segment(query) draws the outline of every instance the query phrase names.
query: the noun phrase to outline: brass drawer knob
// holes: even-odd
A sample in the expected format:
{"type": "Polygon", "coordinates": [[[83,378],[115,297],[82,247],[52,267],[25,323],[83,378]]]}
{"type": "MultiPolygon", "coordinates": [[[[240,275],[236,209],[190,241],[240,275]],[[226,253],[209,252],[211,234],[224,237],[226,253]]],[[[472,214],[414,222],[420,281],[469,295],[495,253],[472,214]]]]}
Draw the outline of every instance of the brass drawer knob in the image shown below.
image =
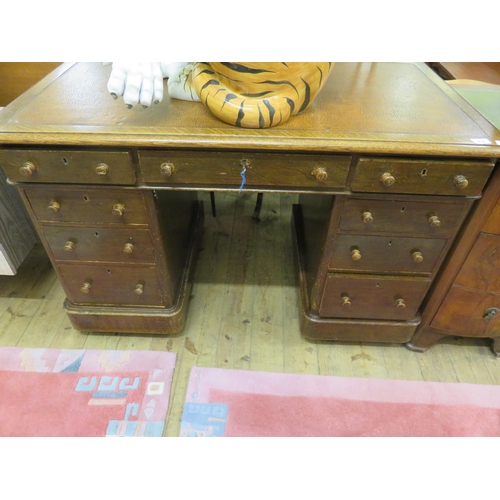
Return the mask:
{"type": "Polygon", "coordinates": [[[95,170],[96,174],[101,175],[107,175],[109,169],[108,165],[107,165],[103,163],[99,163],[96,168],[95,170]]]}
{"type": "Polygon", "coordinates": [[[47,208],[48,211],[52,213],[56,213],[60,210],[61,206],[60,203],[55,200],[51,200],[47,208]]]}
{"type": "Polygon", "coordinates": [[[404,301],[405,300],[401,298],[397,298],[395,302],[397,308],[401,308],[401,309],[406,307],[406,305],[404,301]]]}
{"type": "Polygon", "coordinates": [[[460,189],[465,189],[468,185],[468,181],[465,176],[461,175],[458,175],[454,177],[453,181],[455,186],[460,189]]]}
{"type": "Polygon", "coordinates": [[[126,243],[123,249],[124,253],[131,254],[133,252],[134,246],[132,243],[126,243]]]}
{"type": "Polygon", "coordinates": [[[311,173],[316,179],[318,181],[323,181],[327,180],[328,176],[328,173],[324,167],[315,167],[311,173]]]}
{"type": "Polygon", "coordinates": [[[174,171],[174,164],[172,163],[165,163],[167,162],[160,164],[160,171],[161,175],[168,177],[172,175],[174,171]]]}
{"type": "Polygon", "coordinates": [[[384,173],[383,173],[380,179],[383,184],[388,187],[393,185],[395,183],[395,179],[393,175],[391,173],[387,172],[386,172],[384,173]]]}
{"type": "Polygon", "coordinates": [[[345,307],[349,307],[351,304],[351,302],[348,296],[342,296],[342,306],[345,307]]]}
{"type": "Polygon", "coordinates": [[[36,171],[36,167],[34,163],[33,163],[29,161],[24,163],[22,167],[20,167],[19,171],[21,175],[26,176],[31,176],[36,171]]]}
{"type": "Polygon", "coordinates": [[[428,220],[429,224],[432,226],[437,227],[441,225],[441,222],[437,215],[431,215],[428,220]]]}
{"type": "Polygon", "coordinates": [[[88,294],[90,291],[91,287],[91,283],[89,282],[85,282],[80,289],[81,292],[84,293],[88,294]]]}
{"type": "Polygon", "coordinates": [[[144,285],[142,284],[137,284],[135,288],[135,292],[137,295],[141,295],[144,291],[144,285]]]}
{"type": "Polygon", "coordinates": [[[419,251],[414,251],[412,254],[412,258],[414,262],[419,263],[421,263],[423,260],[423,256],[421,252],[419,251]]]}
{"type": "Polygon", "coordinates": [[[75,244],[73,241],[69,240],[68,240],[63,247],[64,251],[71,252],[75,249],[75,244]]]}
{"type": "Polygon", "coordinates": [[[125,211],[125,207],[122,203],[118,203],[114,205],[112,209],[112,214],[118,216],[122,216],[125,211]]]}
{"type": "Polygon", "coordinates": [[[359,250],[360,249],[353,249],[351,252],[351,258],[356,261],[361,259],[361,254],[359,250]]]}
{"type": "Polygon", "coordinates": [[[373,221],[373,217],[371,212],[367,211],[366,211],[362,213],[362,217],[363,223],[372,223],[373,221]]]}

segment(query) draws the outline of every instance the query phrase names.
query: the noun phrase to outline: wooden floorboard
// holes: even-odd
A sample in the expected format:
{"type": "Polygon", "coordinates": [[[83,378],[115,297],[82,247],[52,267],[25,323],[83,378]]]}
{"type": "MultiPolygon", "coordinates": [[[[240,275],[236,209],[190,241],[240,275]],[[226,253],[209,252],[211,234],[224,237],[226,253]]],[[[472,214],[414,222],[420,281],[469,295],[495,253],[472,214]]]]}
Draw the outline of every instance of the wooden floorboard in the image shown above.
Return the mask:
{"type": "Polygon", "coordinates": [[[393,344],[333,343],[306,340],[300,335],[298,297],[291,241],[290,210],[297,197],[290,194],[265,194],[259,222],[252,220],[256,199],[256,193],[216,193],[217,217],[212,217],[208,194],[201,193],[205,208],[205,226],[201,248],[198,255],[186,326],[181,334],[170,336],[151,336],[87,333],[78,332],[72,326],[62,307],[64,293],[42,247],[38,244],[14,276],[0,276],[0,346],[45,347],[75,349],[145,349],[170,351],[177,355],[170,406],[165,436],[177,436],[190,372],[193,366],[198,366],[326,375],[490,384],[500,384],[500,361],[492,353],[488,340],[449,338],[422,354],[409,351],[402,345],[393,344]]]}

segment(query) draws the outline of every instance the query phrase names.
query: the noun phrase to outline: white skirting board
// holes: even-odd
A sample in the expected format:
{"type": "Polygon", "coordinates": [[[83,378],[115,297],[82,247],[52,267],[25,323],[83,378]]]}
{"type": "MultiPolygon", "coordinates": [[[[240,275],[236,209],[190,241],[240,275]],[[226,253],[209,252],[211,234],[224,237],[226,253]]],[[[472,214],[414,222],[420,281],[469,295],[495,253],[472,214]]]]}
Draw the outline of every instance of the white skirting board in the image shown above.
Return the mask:
{"type": "Polygon", "coordinates": [[[14,266],[10,263],[6,252],[2,244],[0,244],[0,275],[14,275],[16,274],[16,270],[14,266]]]}

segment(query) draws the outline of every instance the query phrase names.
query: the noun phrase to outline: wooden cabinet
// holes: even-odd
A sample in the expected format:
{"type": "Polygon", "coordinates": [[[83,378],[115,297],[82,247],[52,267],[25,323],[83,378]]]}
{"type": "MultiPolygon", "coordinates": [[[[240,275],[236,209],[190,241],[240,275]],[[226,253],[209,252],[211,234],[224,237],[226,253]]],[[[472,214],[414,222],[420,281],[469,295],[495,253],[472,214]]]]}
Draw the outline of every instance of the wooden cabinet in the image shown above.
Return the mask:
{"type": "Polygon", "coordinates": [[[202,208],[193,192],[162,192],[134,190],[113,185],[100,187],[101,175],[94,172],[94,166],[107,163],[118,176],[117,183],[135,182],[135,173],[129,154],[92,152],[88,156],[84,150],[80,156],[78,151],[38,151],[34,156],[32,151],[15,150],[15,161],[11,161],[9,152],[6,156],[9,160],[7,170],[16,175],[18,164],[29,160],[38,165],[28,185],[20,184],[20,190],[67,295],[65,307],[74,326],[79,329],[108,332],[174,333],[183,329],[197,246],[199,242],[203,217],[202,208]],[[54,180],[60,179],[59,170],[69,165],[76,165],[82,181],[86,181],[87,185],[78,184],[63,186],[54,180]],[[67,158],[68,165],[61,162],[61,158],[67,158]]]}
{"type": "Polygon", "coordinates": [[[300,271],[304,317],[302,328],[307,338],[326,340],[348,340],[354,338],[351,329],[345,327],[356,325],[356,340],[387,342],[408,342],[421,320],[421,308],[427,293],[437,274],[474,202],[474,195],[479,196],[495,164],[491,161],[445,160],[417,160],[410,158],[382,158],[361,157],[355,160],[355,169],[351,186],[353,195],[336,195],[330,205],[319,206],[314,196],[302,195],[294,212],[293,228],[296,234],[296,253],[300,271]],[[463,186],[458,186],[455,180],[458,176],[466,179],[463,186]],[[389,190],[399,194],[385,194],[389,190]],[[315,248],[322,248],[319,256],[315,248]]]}
{"type": "Polygon", "coordinates": [[[430,296],[421,325],[407,346],[414,351],[424,351],[446,336],[453,335],[468,337],[493,338],[493,351],[500,356],[500,170],[497,166],[496,171],[474,213],[469,224],[458,239],[447,266],[430,296]]]}

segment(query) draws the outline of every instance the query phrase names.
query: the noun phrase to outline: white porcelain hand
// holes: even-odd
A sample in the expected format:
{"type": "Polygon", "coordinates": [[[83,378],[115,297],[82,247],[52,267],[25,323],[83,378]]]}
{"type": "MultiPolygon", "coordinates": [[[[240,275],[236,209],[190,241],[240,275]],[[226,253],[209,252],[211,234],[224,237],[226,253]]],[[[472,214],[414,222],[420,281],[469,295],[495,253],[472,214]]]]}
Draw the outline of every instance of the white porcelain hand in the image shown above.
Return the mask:
{"type": "Polygon", "coordinates": [[[157,62],[149,63],[125,63],[113,62],[112,69],[107,87],[112,96],[116,99],[120,96],[123,96],[124,103],[130,108],[140,103],[144,107],[149,107],[153,101],[156,105],[163,99],[163,82],[162,63],[157,62]]]}

